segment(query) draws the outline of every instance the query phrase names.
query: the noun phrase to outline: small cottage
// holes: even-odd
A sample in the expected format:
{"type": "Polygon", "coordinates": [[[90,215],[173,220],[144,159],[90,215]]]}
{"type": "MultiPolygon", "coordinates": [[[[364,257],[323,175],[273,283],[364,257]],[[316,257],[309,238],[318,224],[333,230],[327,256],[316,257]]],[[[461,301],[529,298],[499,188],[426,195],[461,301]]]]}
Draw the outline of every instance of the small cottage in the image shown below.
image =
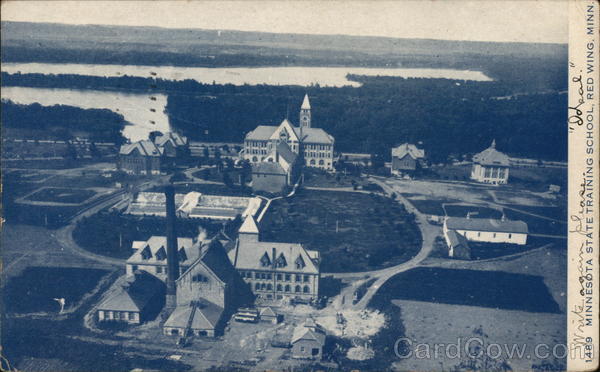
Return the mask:
{"type": "Polygon", "coordinates": [[[103,299],[97,307],[96,312],[98,321],[114,321],[132,324],[139,324],[145,321],[153,319],[160,311],[163,308],[165,300],[165,284],[159,279],[144,271],[137,271],[130,276],[123,277],[116,281],[113,285],[106,293],[103,299]]]}
{"type": "Polygon", "coordinates": [[[398,175],[408,172],[412,172],[423,166],[425,159],[425,153],[423,149],[418,149],[416,145],[407,143],[405,143],[392,149],[391,154],[392,155],[391,168],[391,174],[398,175]]]}
{"type": "Polygon", "coordinates": [[[277,324],[279,320],[279,315],[274,311],[272,307],[266,306],[268,307],[263,307],[261,308],[259,313],[260,321],[268,323],[277,324]]]}
{"type": "Polygon", "coordinates": [[[489,148],[473,156],[473,162],[471,174],[471,179],[479,182],[496,185],[505,184],[508,182],[510,160],[508,156],[500,151],[496,150],[496,144],[494,139],[489,148]]]}
{"type": "Polygon", "coordinates": [[[304,324],[296,328],[291,341],[292,349],[292,357],[298,359],[302,359],[321,360],[326,338],[326,334],[323,328],[319,325],[310,317],[304,324]]]}

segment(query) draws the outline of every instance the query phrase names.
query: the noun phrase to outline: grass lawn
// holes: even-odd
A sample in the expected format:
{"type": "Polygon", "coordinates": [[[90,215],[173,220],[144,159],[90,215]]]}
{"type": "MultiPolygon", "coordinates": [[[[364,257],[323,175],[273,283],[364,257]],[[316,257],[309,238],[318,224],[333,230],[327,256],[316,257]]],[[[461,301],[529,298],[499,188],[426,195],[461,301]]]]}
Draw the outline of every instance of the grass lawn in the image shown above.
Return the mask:
{"type": "Polygon", "coordinates": [[[500,219],[502,216],[502,212],[499,210],[486,207],[477,206],[461,205],[445,205],[445,210],[448,216],[457,217],[466,217],[469,212],[471,212],[472,217],[481,218],[487,218],[500,219]]]}
{"type": "MultiPolygon", "coordinates": [[[[561,235],[567,235],[567,230],[568,226],[566,222],[566,214],[565,217],[565,223],[562,223],[541,218],[509,209],[504,209],[505,213],[508,219],[515,220],[521,220],[527,223],[529,232],[536,234],[561,235]]],[[[522,209],[519,205],[519,209],[522,209]]]]}
{"type": "MultiPolygon", "coordinates": [[[[409,202],[420,212],[425,214],[443,216],[445,215],[443,204],[451,202],[457,202],[457,200],[445,199],[424,199],[408,198],[409,202]]],[[[406,197],[403,193],[402,195],[406,197]]]]}
{"type": "Polygon", "coordinates": [[[382,196],[358,193],[308,190],[300,190],[292,197],[274,201],[261,224],[262,237],[264,241],[295,242],[303,243],[306,248],[320,251],[322,257],[321,272],[332,272],[365,271],[394,265],[406,261],[415,255],[420,248],[421,242],[420,231],[414,221],[414,216],[406,212],[402,205],[382,196]]]}
{"type": "Polygon", "coordinates": [[[46,187],[30,195],[26,198],[27,200],[45,202],[66,203],[79,204],[87,200],[96,194],[96,192],[92,190],[69,188],[64,188],[46,187]]]}
{"type": "Polygon", "coordinates": [[[317,169],[304,168],[304,186],[313,187],[353,187],[354,184],[362,186],[368,183],[357,175],[355,175],[348,173],[345,175],[341,172],[333,174],[317,169]]]}
{"type": "Polygon", "coordinates": [[[559,313],[560,309],[547,288],[541,276],[505,272],[462,269],[430,268],[421,267],[397,275],[390,279],[377,291],[391,300],[396,299],[473,306],[546,313],[559,313]]]}
{"type": "Polygon", "coordinates": [[[109,272],[97,269],[36,267],[28,267],[18,276],[9,281],[3,291],[3,298],[7,313],[58,312],[61,306],[52,298],[65,298],[65,309],[80,300],[82,296],[93,289],[102,277],[109,272]]]}

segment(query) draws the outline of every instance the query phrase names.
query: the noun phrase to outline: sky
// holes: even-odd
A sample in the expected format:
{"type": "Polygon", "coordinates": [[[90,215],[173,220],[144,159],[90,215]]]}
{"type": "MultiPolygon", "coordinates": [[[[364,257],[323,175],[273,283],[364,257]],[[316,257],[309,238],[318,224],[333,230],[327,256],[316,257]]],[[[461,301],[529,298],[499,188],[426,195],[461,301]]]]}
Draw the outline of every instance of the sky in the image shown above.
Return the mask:
{"type": "Polygon", "coordinates": [[[457,40],[519,42],[566,43],[568,39],[567,0],[481,0],[477,1],[457,0],[380,1],[164,1],[21,1],[2,1],[1,17],[3,21],[20,21],[77,24],[95,24],[153,26],[172,28],[196,28],[218,30],[258,31],[280,33],[335,34],[457,40]]]}

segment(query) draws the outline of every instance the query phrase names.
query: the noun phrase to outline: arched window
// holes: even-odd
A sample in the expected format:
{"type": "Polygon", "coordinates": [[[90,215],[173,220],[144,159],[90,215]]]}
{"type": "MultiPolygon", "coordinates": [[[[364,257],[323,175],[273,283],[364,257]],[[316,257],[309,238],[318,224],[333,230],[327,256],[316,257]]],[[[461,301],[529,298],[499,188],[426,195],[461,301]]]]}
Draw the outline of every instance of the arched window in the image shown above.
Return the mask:
{"type": "Polygon", "coordinates": [[[252,159],[252,162],[257,162],[258,160],[258,159],[255,155],[252,159]]]}
{"type": "Polygon", "coordinates": [[[272,284],[267,284],[267,290],[271,291],[273,289],[272,284]]]}
{"type": "Polygon", "coordinates": [[[309,287],[305,285],[303,288],[303,292],[305,293],[309,293],[310,292],[310,288],[309,287]]]}
{"type": "Polygon", "coordinates": [[[291,290],[290,285],[286,285],[285,288],[285,292],[290,292],[291,290]]]}
{"type": "Polygon", "coordinates": [[[313,159],[310,160],[310,165],[315,165],[315,160],[313,159]]]}
{"type": "Polygon", "coordinates": [[[265,290],[266,289],[266,285],[267,284],[263,283],[261,285],[261,290],[265,290]]]}
{"type": "Polygon", "coordinates": [[[320,166],[324,165],[324,160],[320,159],[322,160],[319,160],[319,165],[322,165],[320,166]]]}
{"type": "Polygon", "coordinates": [[[296,287],[295,285],[295,291],[296,293],[300,293],[301,292],[301,288],[298,284],[296,287]]]}
{"type": "Polygon", "coordinates": [[[260,283],[256,283],[255,286],[255,290],[260,290],[260,283]]]}
{"type": "Polygon", "coordinates": [[[276,288],[278,289],[276,290],[280,292],[283,291],[283,288],[281,284],[278,284],[276,288]]]}

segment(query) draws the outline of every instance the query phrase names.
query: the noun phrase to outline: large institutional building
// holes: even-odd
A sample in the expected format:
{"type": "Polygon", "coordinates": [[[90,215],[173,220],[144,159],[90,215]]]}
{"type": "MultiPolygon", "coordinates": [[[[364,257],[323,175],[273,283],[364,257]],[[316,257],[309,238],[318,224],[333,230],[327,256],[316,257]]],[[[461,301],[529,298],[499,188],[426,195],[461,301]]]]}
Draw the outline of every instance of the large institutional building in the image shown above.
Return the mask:
{"type": "Polygon", "coordinates": [[[334,138],[322,129],[312,127],[311,116],[311,108],[308,96],[306,94],[300,110],[299,120],[300,126],[295,126],[285,118],[279,126],[259,126],[247,134],[245,138],[242,156],[246,160],[250,161],[253,166],[266,160],[268,156],[280,142],[286,142],[291,150],[302,157],[306,166],[319,168],[327,170],[333,170],[333,166],[334,138]]]}
{"type": "Polygon", "coordinates": [[[320,256],[318,251],[307,250],[300,244],[294,243],[264,242],[259,240],[259,230],[252,216],[247,216],[239,231],[239,236],[234,246],[228,253],[229,259],[244,281],[249,284],[256,297],[268,300],[294,299],[313,300],[318,299],[320,271],[319,266],[320,256]]]}

